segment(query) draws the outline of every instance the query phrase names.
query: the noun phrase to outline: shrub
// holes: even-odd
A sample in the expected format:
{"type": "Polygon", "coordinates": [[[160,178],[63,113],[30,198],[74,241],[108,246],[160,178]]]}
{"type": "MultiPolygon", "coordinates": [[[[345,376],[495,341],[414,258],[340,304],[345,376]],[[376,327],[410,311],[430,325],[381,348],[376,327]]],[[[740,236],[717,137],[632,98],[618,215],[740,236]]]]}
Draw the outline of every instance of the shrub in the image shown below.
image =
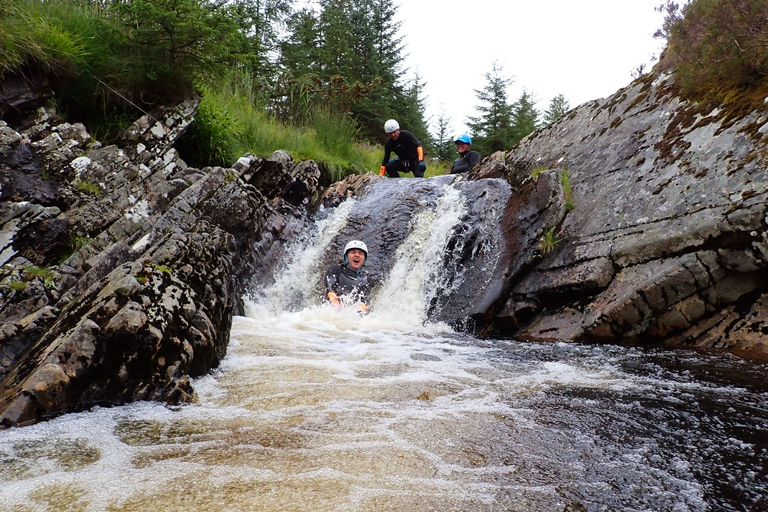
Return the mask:
{"type": "Polygon", "coordinates": [[[684,93],[691,95],[701,95],[713,89],[750,87],[765,81],[768,71],[768,2],[749,0],[693,0],[682,8],[671,0],[660,8],[665,14],[665,22],[656,35],[668,39],[663,61],[667,66],[676,67],[677,76],[684,93]]]}

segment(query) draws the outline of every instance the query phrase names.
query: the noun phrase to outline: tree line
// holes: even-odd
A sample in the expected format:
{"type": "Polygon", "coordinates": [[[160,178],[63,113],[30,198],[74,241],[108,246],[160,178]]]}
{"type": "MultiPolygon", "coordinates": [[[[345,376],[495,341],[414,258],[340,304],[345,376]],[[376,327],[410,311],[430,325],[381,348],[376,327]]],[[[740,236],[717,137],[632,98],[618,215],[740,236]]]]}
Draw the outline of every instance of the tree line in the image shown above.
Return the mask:
{"type": "MultiPolygon", "coordinates": [[[[319,0],[297,9],[294,0],[6,0],[0,4],[0,77],[9,72],[27,74],[36,69],[51,77],[59,110],[77,120],[99,120],[107,132],[135,119],[137,112],[148,112],[157,105],[170,104],[190,94],[222,93],[228,87],[252,101],[271,119],[317,133],[319,126],[345,125],[342,135],[373,143],[383,141],[382,121],[393,117],[422,140],[431,154],[448,159],[455,156],[449,117],[444,112],[435,121],[435,134],[430,133],[425,111],[422,78],[405,66],[406,52],[418,53],[418,48],[407,49],[396,20],[398,5],[388,0],[319,0]]],[[[663,7],[668,14],[659,36],[668,38],[665,63],[676,71],[684,88],[691,91],[731,84],[735,87],[763,86],[766,74],[766,3],[749,0],[690,0],[683,9],[670,1],[663,7]]],[[[537,110],[534,93],[527,91],[511,102],[507,91],[513,79],[496,63],[484,75],[485,85],[476,91],[476,115],[467,120],[475,148],[485,155],[512,147],[529,133],[562,117],[570,107],[562,94],[552,99],[544,113],[537,110]]],[[[232,131],[227,121],[236,116],[235,107],[209,102],[209,130],[232,131]]]]}
{"type": "MultiPolygon", "coordinates": [[[[292,0],[43,0],[9,0],[0,7],[0,31],[5,49],[0,55],[0,73],[39,68],[54,77],[60,107],[72,117],[131,118],[136,110],[147,111],[159,104],[169,104],[189,94],[215,88],[222,78],[236,72],[275,120],[296,125],[307,125],[319,107],[341,113],[355,125],[359,138],[372,142],[383,141],[382,121],[394,117],[418,137],[435,155],[438,143],[448,147],[453,134],[443,134],[436,139],[430,133],[425,112],[422,78],[405,66],[406,48],[396,20],[398,5],[387,0],[320,0],[296,10],[292,0]]],[[[486,75],[489,85],[478,93],[478,117],[470,124],[481,149],[505,149],[538,126],[539,120],[530,95],[506,106],[506,85],[495,69],[486,75]]]]}
{"type": "Polygon", "coordinates": [[[509,101],[507,91],[514,78],[505,75],[503,68],[499,63],[493,62],[491,71],[484,73],[485,84],[482,88],[474,91],[479,103],[475,105],[478,115],[468,118],[468,125],[473,135],[473,147],[484,155],[489,155],[495,152],[509,149],[535,130],[553,123],[565,115],[570,108],[569,103],[561,93],[550,101],[549,108],[542,113],[536,107],[536,97],[526,89],[514,103],[509,101]]]}

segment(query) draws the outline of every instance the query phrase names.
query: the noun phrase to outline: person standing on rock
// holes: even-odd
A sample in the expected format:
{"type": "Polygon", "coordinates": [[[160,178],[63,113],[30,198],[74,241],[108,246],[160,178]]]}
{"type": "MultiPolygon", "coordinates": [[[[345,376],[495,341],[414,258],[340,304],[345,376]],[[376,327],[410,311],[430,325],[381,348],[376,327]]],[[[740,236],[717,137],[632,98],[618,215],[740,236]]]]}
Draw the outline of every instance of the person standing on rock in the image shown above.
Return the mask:
{"type": "Polygon", "coordinates": [[[460,156],[454,161],[450,170],[450,174],[456,174],[468,172],[481,162],[481,155],[476,151],[471,149],[471,139],[467,134],[462,134],[455,139],[456,149],[460,156]]]}
{"type": "Polygon", "coordinates": [[[412,171],[415,177],[423,177],[426,170],[426,164],[424,161],[423,145],[412,133],[406,130],[401,130],[397,121],[392,119],[385,122],[384,129],[389,138],[385,144],[384,148],[385,152],[380,171],[382,177],[386,173],[389,177],[398,178],[400,172],[406,173],[412,171]],[[390,157],[393,152],[397,155],[397,158],[390,161],[390,157]]]}
{"type": "Polygon", "coordinates": [[[326,292],[325,301],[339,308],[343,306],[355,306],[361,312],[367,312],[368,306],[369,294],[373,284],[368,275],[362,268],[367,259],[368,251],[366,244],[359,240],[351,240],[345,247],[343,253],[343,263],[330,265],[326,272],[325,277],[326,292]]]}

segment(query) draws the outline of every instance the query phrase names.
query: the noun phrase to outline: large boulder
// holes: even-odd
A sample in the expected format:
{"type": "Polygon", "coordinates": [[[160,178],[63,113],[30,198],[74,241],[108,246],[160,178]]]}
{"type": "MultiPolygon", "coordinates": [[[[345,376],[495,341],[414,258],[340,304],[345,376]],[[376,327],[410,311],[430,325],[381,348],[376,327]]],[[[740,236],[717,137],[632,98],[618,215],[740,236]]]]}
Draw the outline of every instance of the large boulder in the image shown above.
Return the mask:
{"type": "MultiPolygon", "coordinates": [[[[765,108],[745,113],[727,105],[713,107],[680,99],[671,76],[648,75],[606,99],[582,104],[556,123],[532,134],[505,154],[503,174],[517,187],[548,169],[560,177],[567,199],[555,206],[563,215],[549,237],[550,246],[529,266],[512,266],[508,294],[480,318],[480,327],[485,334],[539,339],[644,344],[656,343],[703,348],[723,348],[755,358],[768,357],[768,245],[766,195],[768,188],[768,112],[765,108]]],[[[488,159],[469,176],[472,180],[501,174],[499,157],[488,159]]],[[[515,232],[509,242],[513,248],[533,240],[542,244],[541,230],[515,232]]],[[[529,206],[523,204],[510,214],[517,223],[525,222],[529,206]]]]}

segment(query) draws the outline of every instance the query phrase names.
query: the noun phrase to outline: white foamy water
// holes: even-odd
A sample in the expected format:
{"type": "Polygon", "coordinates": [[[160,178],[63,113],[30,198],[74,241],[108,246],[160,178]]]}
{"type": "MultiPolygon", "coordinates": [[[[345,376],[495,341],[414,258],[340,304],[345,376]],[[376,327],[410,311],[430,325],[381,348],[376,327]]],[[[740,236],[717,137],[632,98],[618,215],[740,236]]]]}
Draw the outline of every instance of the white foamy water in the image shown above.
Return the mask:
{"type": "Polygon", "coordinates": [[[196,404],[170,408],[154,404],[140,404],[67,416],[35,426],[0,433],[3,510],[418,510],[502,510],[500,494],[512,489],[535,500],[558,503],[554,480],[529,487],[516,480],[520,468],[508,451],[516,430],[533,437],[539,421],[514,403],[514,395],[526,396],[562,386],[622,387],[623,378],[606,368],[590,369],[578,365],[533,362],[510,372],[494,367],[491,348],[473,345],[471,339],[451,336],[440,327],[403,330],[372,315],[361,319],[355,313],[320,307],[299,312],[260,316],[263,311],[252,305],[251,316],[235,318],[230,352],[217,373],[194,382],[199,397],[196,404]]]}
{"type": "MultiPolygon", "coordinates": [[[[195,380],[196,403],[175,407],[145,403],[68,415],[30,427],[0,431],[0,511],[330,511],[676,511],[716,510],[719,503],[759,505],[767,494],[760,472],[768,457],[757,439],[768,418],[765,395],[737,386],[717,385],[698,379],[691,369],[708,361],[699,355],[681,362],[677,356],[655,355],[620,347],[592,347],[569,344],[524,344],[509,340],[480,340],[426,320],[425,306],[443,247],[466,205],[448,189],[445,198],[417,216],[367,316],[322,305],[313,295],[323,272],[314,263],[344,226],[354,205],[349,201],[297,242],[274,285],[247,302],[246,315],[234,318],[228,355],[214,374],[195,380]],[[303,296],[306,306],[296,308],[295,299],[303,296]],[[396,293],[399,301],[385,300],[396,293]]],[[[717,365],[736,365],[716,358],[717,365]]]]}

